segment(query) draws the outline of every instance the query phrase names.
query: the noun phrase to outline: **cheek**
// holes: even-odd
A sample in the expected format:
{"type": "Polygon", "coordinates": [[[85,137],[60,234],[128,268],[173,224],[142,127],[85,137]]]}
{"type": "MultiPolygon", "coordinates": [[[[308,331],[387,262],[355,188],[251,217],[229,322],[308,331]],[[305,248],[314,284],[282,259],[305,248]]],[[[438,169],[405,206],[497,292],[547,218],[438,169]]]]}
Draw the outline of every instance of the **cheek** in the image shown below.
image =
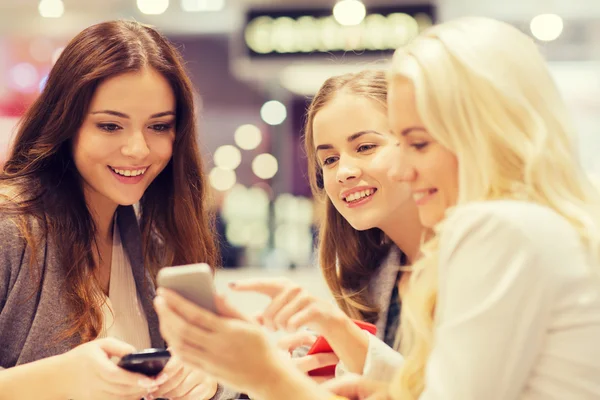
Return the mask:
{"type": "Polygon", "coordinates": [[[78,169],[84,169],[103,160],[106,161],[106,157],[111,151],[111,142],[88,133],[82,132],[75,141],[72,148],[72,152],[73,158],[78,169]]]}
{"type": "Polygon", "coordinates": [[[400,152],[397,146],[390,146],[381,149],[375,156],[372,160],[371,167],[376,171],[387,175],[391,169],[396,167],[399,162],[400,152]]]}
{"type": "Polygon", "coordinates": [[[325,192],[330,199],[334,199],[337,197],[336,188],[336,184],[332,171],[327,170],[323,170],[323,184],[325,192]]]}
{"type": "Polygon", "coordinates": [[[151,145],[152,152],[155,158],[162,162],[167,163],[173,155],[174,139],[173,137],[160,137],[154,139],[151,145]]]}

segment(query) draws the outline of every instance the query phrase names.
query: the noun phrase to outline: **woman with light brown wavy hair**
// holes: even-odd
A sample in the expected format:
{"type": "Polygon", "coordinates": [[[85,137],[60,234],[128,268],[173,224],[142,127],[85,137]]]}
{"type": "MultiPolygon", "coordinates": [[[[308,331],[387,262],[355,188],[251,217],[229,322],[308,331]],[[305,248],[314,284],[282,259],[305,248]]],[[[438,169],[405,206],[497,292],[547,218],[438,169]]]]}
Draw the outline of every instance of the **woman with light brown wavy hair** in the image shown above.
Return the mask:
{"type": "MultiPolygon", "coordinates": [[[[400,313],[399,281],[405,281],[408,275],[401,272],[402,267],[407,268],[417,258],[422,231],[415,204],[406,184],[390,181],[388,175],[389,155],[397,140],[391,133],[387,118],[387,84],[385,71],[367,70],[329,78],[315,95],[308,109],[305,130],[305,148],[308,160],[309,179],[314,196],[325,207],[325,215],[319,227],[319,265],[338,306],[312,295],[304,288],[288,280],[280,279],[239,281],[232,284],[232,289],[257,291],[272,297],[273,301],[261,315],[262,322],[270,328],[293,331],[302,326],[307,326],[325,337],[332,346],[335,355],[306,356],[294,360],[302,370],[310,370],[336,361],[336,355],[342,362],[340,373],[346,370],[367,375],[383,376],[394,371],[401,362],[401,356],[393,350],[400,313]],[[377,340],[358,329],[351,319],[369,322],[377,325],[377,340]]],[[[301,332],[282,339],[282,344],[287,350],[299,345],[311,345],[315,339],[313,333],[301,332]]]]}
{"type": "Polygon", "coordinates": [[[51,71],[44,90],[20,122],[16,138],[0,177],[2,198],[0,228],[3,240],[0,250],[0,385],[3,397],[14,398],[138,399],[151,392],[154,396],[179,398],[189,394],[201,399],[216,395],[217,385],[202,372],[189,369],[174,357],[161,376],[151,379],[120,369],[109,358],[149,347],[164,347],[153,308],[154,280],[159,267],[202,262],[215,266],[219,260],[206,200],[207,190],[198,148],[193,89],[177,50],[155,29],[132,21],[105,22],[85,29],[67,45],[51,71]],[[137,215],[132,206],[139,203],[137,215]]]}

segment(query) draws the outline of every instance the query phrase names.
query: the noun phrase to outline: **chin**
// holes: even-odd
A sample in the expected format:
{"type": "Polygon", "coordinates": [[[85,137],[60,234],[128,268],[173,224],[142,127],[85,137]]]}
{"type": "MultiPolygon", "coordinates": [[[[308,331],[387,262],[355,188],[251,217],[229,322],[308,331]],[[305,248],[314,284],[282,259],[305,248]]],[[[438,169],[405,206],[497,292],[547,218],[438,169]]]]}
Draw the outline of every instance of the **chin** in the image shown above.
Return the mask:
{"type": "Polygon", "coordinates": [[[130,206],[138,203],[141,199],[141,197],[137,197],[135,198],[124,198],[116,199],[116,203],[120,206],[130,206]]]}
{"type": "Polygon", "coordinates": [[[430,229],[434,228],[437,224],[443,220],[444,219],[436,215],[420,215],[420,220],[422,225],[426,228],[430,229]]]}
{"type": "Polygon", "coordinates": [[[355,230],[360,231],[365,231],[376,227],[376,225],[367,221],[353,221],[347,220],[347,221],[355,230]]]}

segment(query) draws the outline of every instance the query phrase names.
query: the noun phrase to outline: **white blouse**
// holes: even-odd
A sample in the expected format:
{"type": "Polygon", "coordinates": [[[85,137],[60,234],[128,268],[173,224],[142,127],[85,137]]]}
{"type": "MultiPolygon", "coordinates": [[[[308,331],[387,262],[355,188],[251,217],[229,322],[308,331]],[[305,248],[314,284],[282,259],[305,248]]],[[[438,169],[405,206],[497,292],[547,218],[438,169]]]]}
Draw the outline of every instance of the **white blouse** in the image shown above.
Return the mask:
{"type": "Polygon", "coordinates": [[[459,206],[446,222],[440,237],[439,272],[439,291],[434,345],[426,368],[425,389],[419,400],[509,400],[513,399],[530,400],[583,400],[600,399],[600,290],[599,267],[584,247],[575,229],[563,218],[548,208],[530,203],[511,201],[492,201],[459,206]]]}
{"type": "Polygon", "coordinates": [[[151,344],[147,320],[139,296],[129,260],[123,248],[115,217],[113,232],[113,239],[109,295],[102,307],[104,318],[102,331],[99,337],[112,337],[130,344],[139,350],[150,348],[151,344]]]}

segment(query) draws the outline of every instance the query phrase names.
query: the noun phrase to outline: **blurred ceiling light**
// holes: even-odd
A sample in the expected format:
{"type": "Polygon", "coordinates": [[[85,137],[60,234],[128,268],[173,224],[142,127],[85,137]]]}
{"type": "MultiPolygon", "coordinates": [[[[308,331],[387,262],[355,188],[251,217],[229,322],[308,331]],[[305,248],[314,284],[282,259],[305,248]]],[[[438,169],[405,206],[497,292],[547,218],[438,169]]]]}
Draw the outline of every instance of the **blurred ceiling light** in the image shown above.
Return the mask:
{"type": "Polygon", "coordinates": [[[340,25],[347,26],[352,26],[360,24],[366,16],[366,9],[363,3],[359,0],[339,0],[335,5],[333,9],[333,14],[336,20],[340,25]]]}
{"type": "Polygon", "coordinates": [[[530,24],[530,28],[533,36],[542,41],[553,41],[559,37],[563,30],[563,21],[561,17],[555,14],[541,14],[533,18],[530,24]]]}
{"type": "Polygon", "coordinates": [[[169,0],[137,0],[137,4],[138,8],[143,14],[152,15],[157,15],[162,14],[168,9],[169,5],[169,0]]]}
{"type": "Polygon", "coordinates": [[[18,90],[22,92],[33,92],[38,89],[39,85],[39,75],[37,70],[32,64],[25,62],[16,65],[9,70],[9,75],[11,79],[13,86],[18,90]]]}
{"type": "Polygon", "coordinates": [[[62,0],[41,0],[38,6],[38,10],[41,16],[45,18],[59,18],[63,15],[64,11],[64,5],[62,0]]]}
{"type": "Polygon", "coordinates": [[[252,170],[256,176],[262,179],[270,179],[277,173],[278,169],[278,163],[276,158],[272,154],[264,153],[256,156],[252,163],[252,170]]]}
{"type": "Polygon", "coordinates": [[[242,149],[247,150],[252,150],[258,147],[262,140],[262,135],[260,129],[254,125],[250,124],[244,124],[237,128],[234,134],[234,140],[237,145],[242,149]]]}
{"type": "Polygon", "coordinates": [[[189,12],[208,12],[219,11],[225,8],[225,0],[181,0],[181,7],[184,11],[189,12]]]}
{"type": "Polygon", "coordinates": [[[239,149],[234,146],[230,145],[224,145],[217,148],[214,154],[213,158],[215,166],[222,169],[229,170],[234,170],[240,165],[241,161],[241,153],[239,149]]]}
{"type": "Polygon", "coordinates": [[[211,186],[215,189],[219,191],[226,191],[234,187],[236,183],[236,175],[234,171],[230,170],[223,169],[216,167],[210,171],[209,175],[209,179],[211,186]]]}
{"type": "Polygon", "coordinates": [[[275,100],[270,100],[272,101],[268,101],[261,107],[260,114],[263,121],[270,125],[278,125],[282,123],[286,119],[287,115],[287,111],[285,105],[280,102],[275,100]]]}

